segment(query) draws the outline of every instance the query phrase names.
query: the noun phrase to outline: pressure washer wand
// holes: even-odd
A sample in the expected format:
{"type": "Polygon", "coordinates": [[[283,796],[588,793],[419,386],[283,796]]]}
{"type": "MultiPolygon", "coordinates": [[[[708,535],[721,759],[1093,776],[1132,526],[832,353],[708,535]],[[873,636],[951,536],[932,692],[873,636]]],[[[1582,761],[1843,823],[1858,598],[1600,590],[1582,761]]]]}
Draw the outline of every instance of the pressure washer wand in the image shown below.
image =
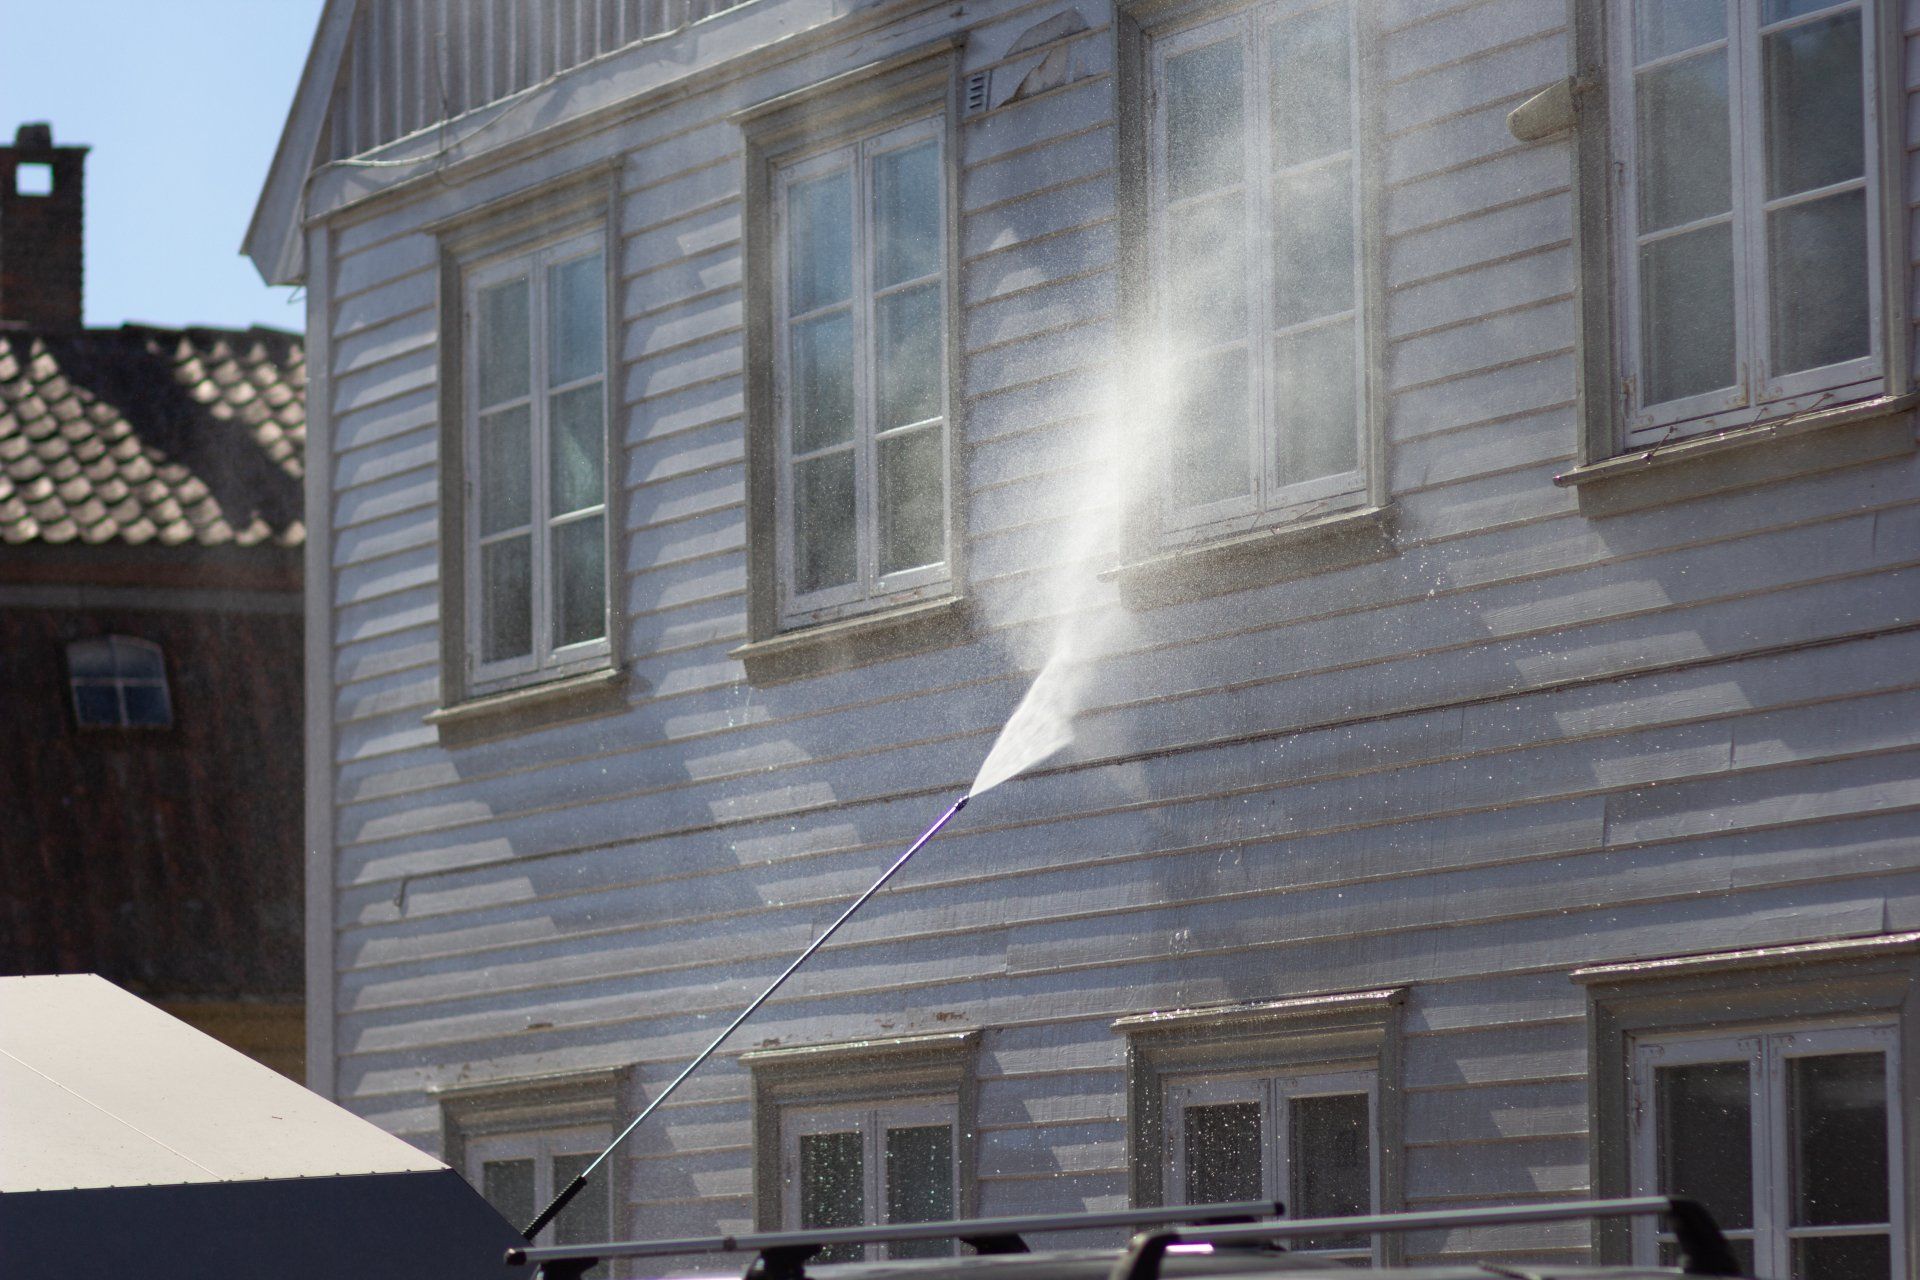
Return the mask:
{"type": "Polygon", "coordinates": [[[581,1171],[521,1233],[529,1243],[587,1184],[590,1177],[615,1149],[699,1067],[817,951],[930,840],[967,804],[970,797],[964,793],[803,951],[749,1005],[668,1084],[586,1168],[581,1171]]]}

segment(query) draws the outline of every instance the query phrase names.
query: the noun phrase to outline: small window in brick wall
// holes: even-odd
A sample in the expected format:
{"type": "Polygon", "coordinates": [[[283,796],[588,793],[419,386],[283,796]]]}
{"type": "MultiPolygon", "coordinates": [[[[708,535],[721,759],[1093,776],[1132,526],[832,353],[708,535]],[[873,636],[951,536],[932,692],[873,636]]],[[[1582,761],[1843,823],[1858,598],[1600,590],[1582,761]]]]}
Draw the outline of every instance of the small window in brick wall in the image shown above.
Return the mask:
{"type": "Polygon", "coordinates": [[[171,726],[171,708],[162,648],[151,642],[126,636],[112,635],[74,641],[67,646],[68,673],[76,722],[80,728],[166,728],[171,726]]]}

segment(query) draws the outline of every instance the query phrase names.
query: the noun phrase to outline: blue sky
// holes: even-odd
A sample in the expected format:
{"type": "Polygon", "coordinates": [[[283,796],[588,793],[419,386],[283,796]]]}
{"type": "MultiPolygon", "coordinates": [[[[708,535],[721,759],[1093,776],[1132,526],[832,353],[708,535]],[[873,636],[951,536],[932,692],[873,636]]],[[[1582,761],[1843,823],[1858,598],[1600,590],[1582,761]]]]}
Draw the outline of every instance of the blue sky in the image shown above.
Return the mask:
{"type": "Polygon", "coordinates": [[[87,144],[86,323],[99,328],[136,320],[168,325],[303,327],[304,310],[292,290],[267,288],[238,250],[287,112],[321,6],[321,0],[0,0],[0,139],[9,142],[22,121],[50,120],[57,143],[87,144]]]}

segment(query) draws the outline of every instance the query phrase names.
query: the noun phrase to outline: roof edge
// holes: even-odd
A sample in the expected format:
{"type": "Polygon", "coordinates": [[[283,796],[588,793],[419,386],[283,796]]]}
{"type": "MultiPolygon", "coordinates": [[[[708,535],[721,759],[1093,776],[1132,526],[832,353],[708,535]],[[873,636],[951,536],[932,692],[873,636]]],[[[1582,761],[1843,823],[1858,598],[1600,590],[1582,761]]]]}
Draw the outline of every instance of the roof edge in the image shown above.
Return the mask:
{"type": "Polygon", "coordinates": [[[264,281],[272,285],[303,284],[306,273],[303,231],[306,184],[324,127],[357,5],[356,0],[326,0],[303,71],[240,250],[253,264],[264,281]]]}

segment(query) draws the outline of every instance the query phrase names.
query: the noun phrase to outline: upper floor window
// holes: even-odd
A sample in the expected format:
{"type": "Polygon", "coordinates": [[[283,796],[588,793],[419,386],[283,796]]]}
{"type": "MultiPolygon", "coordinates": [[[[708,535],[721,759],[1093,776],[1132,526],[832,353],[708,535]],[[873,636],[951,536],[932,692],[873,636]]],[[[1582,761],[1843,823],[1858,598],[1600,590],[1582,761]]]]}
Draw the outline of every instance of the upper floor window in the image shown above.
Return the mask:
{"type": "MultiPolygon", "coordinates": [[[[1687,1196],[1703,1202],[1726,1232],[1747,1273],[1810,1280],[1874,1280],[1906,1275],[1904,1194],[1901,1189],[1902,1115],[1896,1028],[1890,1024],[1765,1029],[1751,1034],[1636,1038],[1633,1057],[1633,1168],[1637,1193],[1687,1196]]],[[[1637,1262],[1674,1265],[1674,1244],[1648,1219],[1639,1225],[1634,1245],[1637,1262]]]]}
{"type": "MultiPolygon", "coordinates": [[[[592,1162],[610,1137],[602,1128],[581,1127],[554,1131],[493,1134],[471,1138],[466,1145],[467,1179],[516,1228],[524,1227],[592,1162]]],[[[596,1244],[612,1238],[611,1178],[597,1175],[554,1221],[550,1245],[596,1244]]],[[[603,1261],[582,1274],[592,1280],[600,1280],[609,1273],[603,1261]]]]}
{"type": "Polygon", "coordinates": [[[1150,264],[1157,350],[1172,412],[1160,522],[1163,539],[1187,542],[1363,503],[1368,489],[1367,345],[1364,326],[1363,178],[1356,4],[1290,1],[1262,4],[1153,32],[1148,42],[1150,264]]]}
{"type": "Polygon", "coordinates": [[[1881,152],[1880,26],[1874,0],[1618,0],[1607,10],[1614,232],[1612,245],[1622,447],[1641,448],[1675,437],[1828,407],[1881,393],[1888,368],[1881,152]]]}
{"type": "Polygon", "coordinates": [[[951,581],[947,202],[942,118],[929,116],[777,164],[774,175],[772,254],[774,395],[777,424],[776,530],[779,624],[794,628],[943,589],[951,581]]]}
{"type": "MultiPolygon", "coordinates": [[[[1167,1083],[1169,1187],[1176,1199],[1189,1203],[1279,1200],[1296,1219],[1350,1216],[1376,1212],[1378,1175],[1374,1112],[1375,1074],[1371,1069],[1255,1076],[1182,1078],[1167,1083]]],[[[1366,1260],[1371,1254],[1365,1234],[1305,1238],[1292,1244],[1294,1249],[1327,1251],[1339,1257],[1366,1260]]]]}
{"type": "Polygon", "coordinates": [[[465,625],[468,684],[476,689],[604,665],[610,652],[607,469],[607,294],[603,236],[596,230],[470,269],[465,280],[465,625]]]}
{"type": "Polygon", "coordinates": [[[74,641],[67,646],[68,671],[76,722],[81,728],[143,727],[165,728],[171,725],[171,709],[163,652],[158,644],[126,636],[114,635],[74,641]]]}

